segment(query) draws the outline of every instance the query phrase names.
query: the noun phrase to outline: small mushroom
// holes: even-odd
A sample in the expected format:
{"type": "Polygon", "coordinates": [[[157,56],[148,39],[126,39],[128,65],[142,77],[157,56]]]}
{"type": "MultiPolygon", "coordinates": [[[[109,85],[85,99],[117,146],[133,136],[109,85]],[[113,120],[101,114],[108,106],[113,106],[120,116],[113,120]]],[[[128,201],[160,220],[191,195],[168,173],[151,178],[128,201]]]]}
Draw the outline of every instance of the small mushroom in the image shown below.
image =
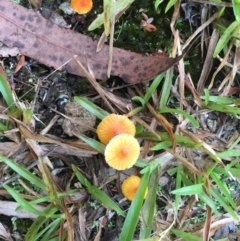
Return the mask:
{"type": "Polygon", "coordinates": [[[92,8],[93,7],[93,3],[92,0],[71,0],[71,4],[70,4],[72,9],[79,14],[85,14],[89,12],[92,8]]]}
{"type": "Polygon", "coordinates": [[[100,141],[104,144],[108,144],[111,139],[117,135],[124,133],[134,136],[136,131],[134,123],[127,118],[126,116],[122,115],[110,114],[110,115],[104,118],[100,123],[97,128],[97,134],[100,141]]]}
{"type": "Polygon", "coordinates": [[[137,140],[137,139],[130,135],[126,134],[120,134],[111,139],[105,150],[105,159],[109,166],[115,169],[120,170],[124,170],[132,167],[136,162],[139,156],[140,152],[140,146],[137,140]]]}
{"type": "MultiPolygon", "coordinates": [[[[124,180],[121,187],[123,195],[129,200],[132,201],[134,198],[140,184],[141,180],[141,178],[137,176],[133,175],[124,180]]],[[[144,199],[145,198],[146,198],[148,192],[148,188],[145,193],[144,199]]]]}

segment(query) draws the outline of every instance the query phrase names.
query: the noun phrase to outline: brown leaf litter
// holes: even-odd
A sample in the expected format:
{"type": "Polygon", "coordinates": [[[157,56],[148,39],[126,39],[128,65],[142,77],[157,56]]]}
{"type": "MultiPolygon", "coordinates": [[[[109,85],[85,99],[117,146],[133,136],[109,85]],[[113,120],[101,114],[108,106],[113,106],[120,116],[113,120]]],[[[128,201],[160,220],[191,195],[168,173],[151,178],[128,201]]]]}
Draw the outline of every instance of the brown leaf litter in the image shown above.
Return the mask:
{"type": "MultiPolygon", "coordinates": [[[[107,79],[108,57],[109,48],[105,44],[101,52],[96,53],[97,42],[92,40],[91,38],[68,29],[63,28],[47,20],[38,14],[23,7],[9,0],[1,0],[0,9],[0,19],[1,23],[0,36],[0,41],[10,48],[17,47],[20,53],[36,60],[48,66],[54,67],[56,69],[65,69],[70,73],[81,76],[85,76],[74,61],[70,61],[73,55],[77,55],[81,62],[84,62],[85,68],[89,65],[96,79],[107,79]]],[[[172,66],[182,58],[182,55],[174,58],[155,56],[147,56],[117,48],[113,48],[113,57],[111,75],[118,76],[128,83],[136,83],[151,80],[159,74],[172,66]]]]}

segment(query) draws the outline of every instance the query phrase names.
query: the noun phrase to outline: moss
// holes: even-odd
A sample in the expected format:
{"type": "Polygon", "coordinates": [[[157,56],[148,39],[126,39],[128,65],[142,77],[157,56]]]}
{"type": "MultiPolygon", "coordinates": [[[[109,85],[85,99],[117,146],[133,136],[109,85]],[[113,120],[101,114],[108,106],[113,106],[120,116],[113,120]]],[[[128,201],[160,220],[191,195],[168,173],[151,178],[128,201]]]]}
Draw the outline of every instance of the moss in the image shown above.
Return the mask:
{"type": "MultiPolygon", "coordinates": [[[[165,49],[172,45],[173,40],[172,35],[170,28],[170,21],[172,13],[170,10],[167,15],[165,14],[160,14],[155,11],[152,1],[144,1],[136,0],[127,11],[123,14],[119,20],[115,25],[115,30],[114,39],[115,37],[114,46],[117,47],[122,48],[136,52],[143,53],[150,53],[155,52],[160,49],[165,49]],[[150,17],[154,18],[152,23],[159,29],[155,32],[148,32],[141,27],[140,24],[143,19],[142,15],[140,9],[150,17]]],[[[96,18],[97,14],[102,13],[103,9],[102,5],[102,1],[97,1],[94,5],[94,9],[88,14],[87,19],[88,24],[90,25],[92,21],[96,18]]],[[[99,39],[103,31],[103,25],[102,27],[91,32],[85,32],[85,34],[89,35],[94,39],[99,39]]],[[[163,12],[165,7],[164,3],[161,7],[163,12]]]]}

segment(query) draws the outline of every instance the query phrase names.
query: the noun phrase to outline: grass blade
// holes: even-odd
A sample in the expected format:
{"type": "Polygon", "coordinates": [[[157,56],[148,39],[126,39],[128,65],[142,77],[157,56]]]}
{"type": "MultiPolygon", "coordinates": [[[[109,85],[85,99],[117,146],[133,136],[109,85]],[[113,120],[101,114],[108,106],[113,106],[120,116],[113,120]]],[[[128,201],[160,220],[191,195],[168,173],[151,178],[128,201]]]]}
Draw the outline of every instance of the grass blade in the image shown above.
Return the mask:
{"type": "Polygon", "coordinates": [[[191,122],[192,125],[197,128],[199,127],[199,125],[198,121],[189,114],[184,111],[177,109],[165,108],[161,108],[159,111],[159,113],[176,113],[182,115],[191,122]]]}
{"type": "Polygon", "coordinates": [[[140,239],[149,238],[151,235],[153,223],[154,214],[155,210],[156,200],[157,195],[157,191],[159,176],[159,167],[152,171],[151,178],[150,178],[148,194],[142,209],[143,216],[143,220],[142,225],[140,232],[140,239]]]}
{"type": "Polygon", "coordinates": [[[79,138],[88,144],[93,148],[99,152],[99,153],[104,154],[106,146],[103,144],[95,140],[90,138],[83,135],[78,135],[79,138]]]}
{"type": "Polygon", "coordinates": [[[15,108],[14,101],[12,94],[11,88],[6,78],[4,78],[4,75],[0,73],[0,91],[3,97],[6,102],[8,107],[9,107],[11,111],[12,110],[15,108]]]}
{"type": "Polygon", "coordinates": [[[135,230],[139,217],[142,206],[145,193],[146,190],[148,185],[150,174],[150,167],[148,170],[143,176],[141,180],[141,182],[135,197],[133,201],[132,202],[123,226],[119,239],[119,241],[131,241],[134,234],[135,230]]]}
{"type": "MultiPolygon", "coordinates": [[[[38,231],[42,226],[48,219],[47,217],[39,216],[34,222],[29,229],[24,239],[24,241],[26,241],[33,240],[36,235],[38,232],[38,231]]],[[[48,217],[52,217],[58,210],[53,204],[51,204],[45,208],[45,211],[48,217]]]]}
{"type": "Polygon", "coordinates": [[[238,220],[238,216],[230,206],[225,202],[225,198],[223,198],[219,192],[214,188],[212,186],[211,191],[211,193],[220,204],[231,216],[237,220],[238,220]]]}
{"type": "Polygon", "coordinates": [[[3,186],[9,193],[17,202],[22,208],[30,212],[39,216],[45,216],[46,218],[47,214],[45,211],[40,211],[35,208],[31,205],[23,198],[21,197],[19,193],[18,193],[12,188],[7,185],[3,185],[3,186]]]}
{"type": "Polygon", "coordinates": [[[38,187],[43,190],[46,190],[46,187],[42,181],[30,172],[28,170],[17,163],[5,157],[0,155],[0,160],[1,160],[7,165],[20,175],[22,177],[38,187]]]}
{"type": "Polygon", "coordinates": [[[180,230],[174,229],[170,230],[177,236],[185,240],[198,241],[203,241],[202,238],[198,237],[194,235],[180,230]]]}
{"type": "Polygon", "coordinates": [[[217,175],[213,172],[212,171],[210,175],[211,177],[216,183],[218,187],[225,196],[227,200],[232,206],[235,210],[237,207],[235,203],[230,194],[230,190],[227,188],[226,183],[221,181],[217,175]]]}
{"type": "Polygon", "coordinates": [[[88,190],[97,201],[101,204],[108,209],[110,209],[114,210],[119,214],[124,217],[125,215],[122,209],[106,194],[102,191],[96,187],[92,185],[88,181],[77,169],[73,164],[72,167],[72,168],[78,179],[82,184],[86,186],[88,190]]]}
{"type": "Polygon", "coordinates": [[[82,97],[78,97],[76,96],[75,95],[74,100],[98,118],[102,120],[103,119],[107,116],[109,115],[109,113],[97,106],[88,100],[82,97]]]}

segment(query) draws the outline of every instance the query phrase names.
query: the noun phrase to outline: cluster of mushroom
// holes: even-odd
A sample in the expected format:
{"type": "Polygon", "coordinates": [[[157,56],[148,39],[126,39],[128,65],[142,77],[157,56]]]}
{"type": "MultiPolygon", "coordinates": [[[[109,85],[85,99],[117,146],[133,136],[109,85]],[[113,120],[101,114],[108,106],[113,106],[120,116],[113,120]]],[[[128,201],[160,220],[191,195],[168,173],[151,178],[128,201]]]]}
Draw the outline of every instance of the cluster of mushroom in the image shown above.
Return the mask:
{"type": "MultiPolygon", "coordinates": [[[[129,120],[126,116],[122,115],[111,114],[104,118],[97,128],[97,134],[100,141],[104,144],[106,144],[105,154],[105,159],[109,166],[115,169],[119,170],[123,170],[132,167],[136,162],[139,156],[140,152],[140,146],[137,140],[134,136],[136,132],[135,126],[133,122],[129,120]]],[[[125,179],[122,185],[122,191],[124,196],[129,200],[133,200],[141,180],[138,176],[130,176],[129,178],[125,179]]]]}

